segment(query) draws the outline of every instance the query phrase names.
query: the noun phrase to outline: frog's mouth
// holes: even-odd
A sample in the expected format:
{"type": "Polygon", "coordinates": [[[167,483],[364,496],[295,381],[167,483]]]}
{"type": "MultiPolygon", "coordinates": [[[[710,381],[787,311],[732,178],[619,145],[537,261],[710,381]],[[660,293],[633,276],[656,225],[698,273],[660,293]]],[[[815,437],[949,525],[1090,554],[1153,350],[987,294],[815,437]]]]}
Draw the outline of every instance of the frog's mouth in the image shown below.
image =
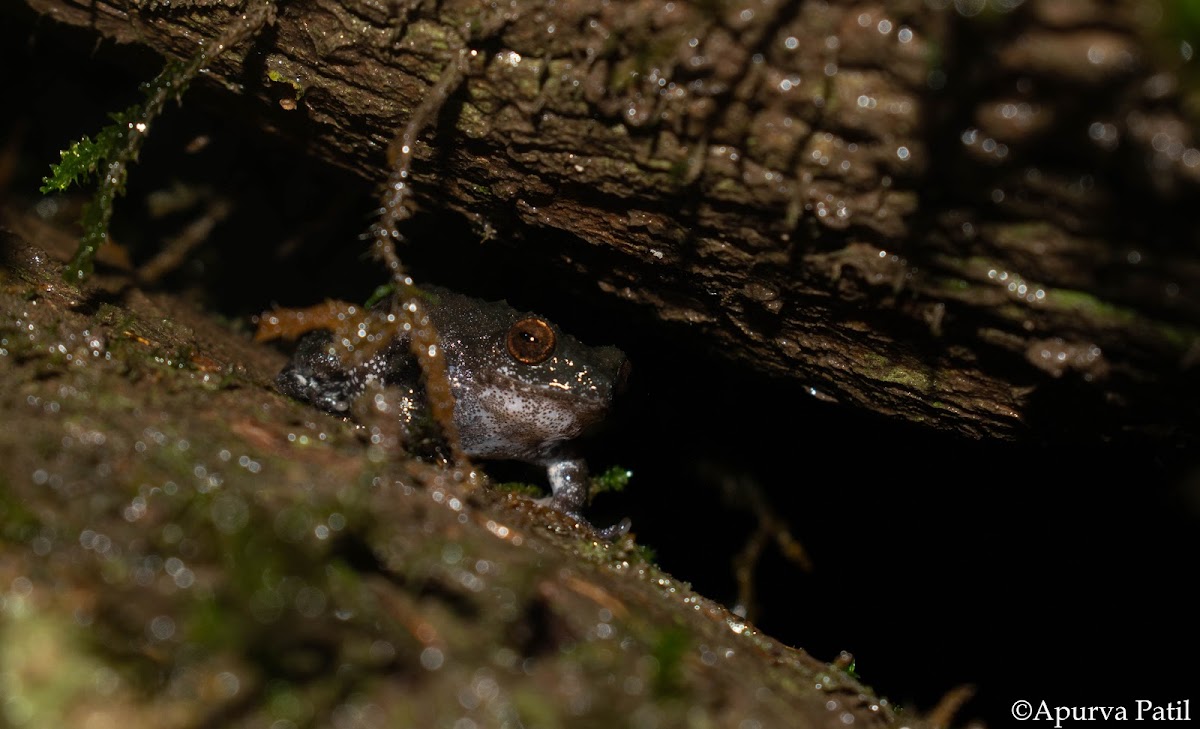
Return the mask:
{"type": "Polygon", "coordinates": [[[494,374],[480,380],[477,384],[483,392],[487,392],[486,400],[496,403],[505,410],[530,416],[538,409],[562,410],[573,414],[573,419],[583,421],[585,426],[603,417],[611,407],[613,396],[612,387],[553,382],[532,384],[511,379],[502,375],[494,374]]]}
{"type": "Polygon", "coordinates": [[[499,367],[483,373],[476,373],[476,383],[481,386],[515,391],[531,398],[542,398],[577,408],[582,412],[593,412],[601,416],[609,409],[616,393],[623,390],[629,370],[628,360],[614,348],[602,348],[610,350],[620,358],[581,367],[569,359],[563,360],[556,356],[544,364],[499,367]]]}
{"type": "Polygon", "coordinates": [[[457,393],[456,418],[459,422],[460,435],[470,455],[507,458],[530,458],[543,453],[557,444],[577,437],[588,427],[600,421],[608,412],[611,400],[611,390],[583,393],[542,384],[534,386],[526,382],[514,382],[505,377],[493,375],[477,381],[465,392],[457,393]]]}

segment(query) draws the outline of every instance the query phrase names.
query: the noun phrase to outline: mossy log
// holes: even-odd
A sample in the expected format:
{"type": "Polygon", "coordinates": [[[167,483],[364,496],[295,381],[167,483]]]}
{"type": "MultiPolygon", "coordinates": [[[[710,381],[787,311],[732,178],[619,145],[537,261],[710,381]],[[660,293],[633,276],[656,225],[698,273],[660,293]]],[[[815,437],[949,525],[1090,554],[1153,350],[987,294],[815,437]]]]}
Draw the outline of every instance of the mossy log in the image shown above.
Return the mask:
{"type": "MultiPolygon", "coordinates": [[[[308,151],[375,181],[388,176],[388,146],[460,48],[476,50],[467,77],[416,150],[415,190],[425,203],[468,216],[480,232],[519,246],[549,235],[562,245],[536,250],[571,262],[579,276],[665,320],[686,322],[702,331],[729,359],[806,384],[818,397],[973,437],[1106,437],[1134,433],[1194,435],[1197,430],[1200,248],[1191,205],[1200,189],[1196,77],[1189,61],[1189,27],[1157,4],[1125,1],[994,3],[968,17],[971,4],[891,0],[880,2],[517,2],[499,9],[459,0],[433,4],[310,0],[279,5],[276,22],[248,47],[234,49],[209,68],[208,79],[256,102],[257,123],[287,133],[308,151]]],[[[237,3],[27,0],[48,17],[175,58],[191,57],[242,9],[237,3]]]]}
{"type": "Polygon", "coordinates": [[[472,487],[473,475],[396,457],[396,450],[370,444],[354,426],[279,395],[270,384],[283,356],[237,335],[173,294],[144,294],[122,276],[97,275],[85,289],[61,281],[71,239],[42,231],[50,252],[8,232],[0,233],[0,593],[0,725],[36,727],[73,726],[199,729],[206,727],[564,727],[673,726],[758,727],[924,726],[859,684],[850,667],[826,663],[760,634],[753,625],[655,567],[630,535],[609,543],[575,520],[514,493],[472,487]]]}

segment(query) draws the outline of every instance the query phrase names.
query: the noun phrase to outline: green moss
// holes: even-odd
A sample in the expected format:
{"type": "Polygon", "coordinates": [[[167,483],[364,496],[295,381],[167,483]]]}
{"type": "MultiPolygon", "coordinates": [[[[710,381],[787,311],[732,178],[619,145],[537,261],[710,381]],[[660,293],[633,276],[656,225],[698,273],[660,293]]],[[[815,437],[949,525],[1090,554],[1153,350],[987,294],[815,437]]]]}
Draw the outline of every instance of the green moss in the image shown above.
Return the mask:
{"type": "Polygon", "coordinates": [[[65,190],[98,177],[97,189],[91,201],[84,206],[81,222],[83,234],[76,251],[65,272],[65,278],[73,283],[82,280],[92,273],[96,254],[109,237],[109,227],[116,198],[124,194],[129,165],[135,161],[154,121],[161,113],[170,98],[179,99],[193,79],[223,51],[261,28],[274,7],[273,0],[259,0],[249,11],[240,15],[219,39],[205,46],[185,63],[169,61],[157,76],[142,87],[143,101],[122,111],[111,114],[112,123],[101,129],[94,138],[84,138],[60,153],[60,163],[53,165],[41,188],[43,194],[65,190]]]}
{"type": "Polygon", "coordinates": [[[510,69],[505,73],[505,80],[515,87],[519,98],[532,99],[537,98],[541,91],[541,85],[543,62],[538,59],[527,58],[510,69]]]}
{"type": "Polygon", "coordinates": [[[1064,310],[1077,312],[1099,319],[1106,319],[1124,325],[1137,320],[1137,314],[1132,310],[1117,306],[1084,292],[1064,289],[1046,289],[1046,302],[1053,306],[1064,310]]]}
{"type": "Polygon", "coordinates": [[[735,195],[744,190],[744,183],[739,179],[726,178],[720,180],[713,188],[713,193],[729,195],[735,195]]]}
{"type": "Polygon", "coordinates": [[[638,544],[635,547],[635,552],[641,561],[649,565],[656,565],[657,554],[653,548],[646,545],[638,544]]]}
{"type": "Polygon", "coordinates": [[[861,678],[856,671],[856,661],[852,659],[849,663],[843,666],[839,666],[844,673],[857,680],[861,678]]]}
{"type": "Polygon", "coordinates": [[[1081,291],[1062,289],[1046,289],[1046,304],[1065,311],[1077,313],[1094,320],[1101,324],[1108,322],[1114,326],[1134,328],[1149,328],[1173,347],[1181,351],[1186,351],[1200,339],[1200,330],[1192,327],[1174,325],[1166,322],[1147,319],[1134,310],[1101,300],[1095,296],[1081,291]]]}
{"type": "Polygon", "coordinates": [[[81,631],[68,616],[27,608],[12,608],[7,603],[25,602],[9,598],[1,616],[4,639],[0,644],[0,694],[7,698],[0,705],[0,726],[71,726],[72,708],[83,698],[94,691],[97,680],[107,669],[102,663],[82,649],[81,631]],[[50,665],[54,670],[43,670],[50,665]]]}
{"type": "Polygon", "coordinates": [[[614,558],[610,546],[606,543],[596,540],[581,540],[572,547],[576,555],[583,559],[596,564],[607,564],[613,562],[614,558]]]}
{"type": "Polygon", "coordinates": [[[1021,243],[1036,243],[1045,241],[1049,239],[1062,239],[1064,235],[1062,230],[1057,226],[1046,221],[1026,221],[1022,222],[1010,222],[993,228],[993,234],[996,242],[1002,249],[1021,243]]]}
{"type": "Polygon", "coordinates": [[[13,361],[23,361],[40,357],[42,353],[41,348],[24,332],[13,326],[0,325],[0,349],[6,350],[6,356],[13,361]]]}
{"type": "Polygon", "coordinates": [[[655,171],[665,173],[669,177],[672,175],[678,160],[656,157],[651,157],[641,162],[643,168],[647,171],[655,171]]]}
{"type": "Polygon", "coordinates": [[[519,719],[517,726],[548,728],[565,726],[566,724],[559,715],[560,709],[546,692],[522,686],[509,695],[514,713],[519,719]]]}
{"type": "Polygon", "coordinates": [[[237,614],[230,606],[210,596],[205,599],[195,600],[191,605],[184,628],[188,641],[213,652],[236,649],[245,644],[246,640],[245,622],[241,620],[230,620],[231,615],[237,614]]]}
{"type": "Polygon", "coordinates": [[[33,511],[15,495],[6,475],[0,473],[0,539],[8,542],[22,544],[32,537],[37,528],[41,525],[41,521],[33,511]]]}
{"type": "Polygon", "coordinates": [[[682,159],[676,159],[669,164],[666,170],[672,186],[676,187],[681,186],[686,179],[691,168],[690,160],[686,158],[682,159]]]}
{"type": "Polygon", "coordinates": [[[893,367],[880,374],[879,379],[888,382],[902,385],[920,392],[927,392],[932,388],[933,382],[929,373],[902,367],[893,367]]]}
{"type": "Polygon", "coordinates": [[[654,694],[660,698],[679,696],[684,692],[685,686],[683,679],[683,659],[691,644],[690,634],[681,627],[673,626],[661,631],[656,638],[651,653],[657,663],[653,683],[654,694]]]}
{"type": "Polygon", "coordinates": [[[882,355],[871,353],[864,356],[862,370],[863,374],[876,380],[898,384],[920,392],[929,392],[933,386],[933,378],[931,372],[902,366],[892,362],[882,355]]]}
{"type": "Polygon", "coordinates": [[[1184,108],[1193,121],[1200,117],[1200,99],[1196,98],[1200,90],[1200,67],[1196,62],[1195,55],[1200,52],[1200,0],[1169,0],[1163,3],[1163,17],[1156,29],[1158,36],[1155,49],[1159,58],[1174,68],[1182,56],[1191,60],[1177,66],[1184,97],[1184,108]]]}
{"type": "Polygon", "coordinates": [[[521,482],[502,482],[492,484],[492,488],[498,491],[533,497],[541,497],[545,490],[533,484],[521,482]]]}
{"type": "Polygon", "coordinates": [[[268,715],[277,721],[289,722],[295,725],[307,725],[311,720],[313,711],[311,704],[301,690],[290,682],[278,680],[271,682],[267,690],[266,706],[268,715]]]}
{"type": "Polygon", "coordinates": [[[461,133],[471,139],[484,139],[492,128],[489,118],[475,103],[464,103],[460,109],[456,123],[456,129],[461,133]]]}
{"type": "Polygon", "coordinates": [[[62,152],[60,163],[51,166],[51,174],[44,179],[41,192],[45,194],[64,190],[74,185],[82,185],[98,176],[99,181],[95,195],[84,207],[81,221],[83,236],[66,272],[67,281],[77,281],[87,277],[93,270],[95,257],[100,247],[109,240],[109,227],[116,198],[124,194],[129,164],[135,160],[154,120],[162,110],[169,96],[182,94],[198,69],[189,74],[183,64],[173,62],[167,64],[157,77],[143,87],[144,99],[142,103],[110,115],[112,123],[101,129],[94,138],[84,138],[62,152]]]}
{"type": "Polygon", "coordinates": [[[291,86],[295,92],[294,98],[298,100],[303,97],[305,90],[303,85],[299,79],[291,78],[286,78],[283,74],[276,70],[268,70],[267,77],[271,82],[278,83],[285,83],[291,86]]]}
{"type": "Polygon", "coordinates": [[[51,166],[51,174],[44,179],[40,191],[44,194],[68,189],[72,184],[82,184],[92,178],[106,161],[116,156],[127,141],[130,126],[140,118],[141,106],[133,106],[123,111],[110,114],[111,124],[101,129],[94,139],[86,137],[60,152],[61,159],[59,163],[51,166]]]}
{"type": "Polygon", "coordinates": [[[491,198],[495,196],[491,187],[486,185],[483,185],[472,182],[463,181],[463,184],[475,195],[480,198],[491,198]]]}
{"type": "Polygon", "coordinates": [[[602,473],[591,477],[589,487],[589,502],[600,494],[608,492],[621,492],[626,488],[633,475],[633,471],[614,465],[602,473]]]}
{"type": "MultiPolygon", "coordinates": [[[[444,56],[459,47],[460,41],[456,34],[455,38],[450,37],[450,26],[424,20],[418,20],[409,24],[408,28],[409,32],[404,40],[416,48],[421,48],[423,52],[434,57],[444,56]]],[[[480,27],[481,21],[476,21],[473,27],[480,27]]]]}
{"type": "Polygon", "coordinates": [[[872,352],[865,354],[863,360],[864,364],[868,366],[871,370],[880,370],[889,366],[890,362],[887,358],[879,354],[872,352]]]}

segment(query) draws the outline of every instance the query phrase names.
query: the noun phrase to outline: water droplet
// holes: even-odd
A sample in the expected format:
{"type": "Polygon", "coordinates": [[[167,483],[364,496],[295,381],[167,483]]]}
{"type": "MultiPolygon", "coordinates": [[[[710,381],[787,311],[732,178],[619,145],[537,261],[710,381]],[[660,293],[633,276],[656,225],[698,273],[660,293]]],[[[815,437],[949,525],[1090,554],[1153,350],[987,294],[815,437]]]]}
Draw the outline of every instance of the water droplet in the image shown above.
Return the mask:
{"type": "Polygon", "coordinates": [[[444,663],[444,654],[438,647],[428,646],[420,653],[420,662],[423,668],[430,671],[435,671],[441,668],[444,663]]]}
{"type": "Polygon", "coordinates": [[[954,0],[954,5],[957,12],[964,17],[973,17],[981,13],[984,9],[986,5],[986,0],[954,0]]]}
{"type": "Polygon", "coordinates": [[[175,623],[171,617],[165,615],[161,615],[152,619],[148,627],[149,633],[154,640],[163,641],[169,640],[175,634],[175,623]]]}
{"type": "Polygon", "coordinates": [[[215,499],[210,509],[210,514],[214,523],[220,531],[226,534],[233,534],[243,528],[249,521],[249,508],[240,497],[233,494],[223,494],[215,499]]]}
{"type": "Polygon", "coordinates": [[[230,698],[236,695],[240,689],[240,681],[236,674],[227,671],[219,673],[216,677],[216,684],[220,692],[224,698],[230,698]]]}
{"type": "Polygon", "coordinates": [[[327,604],[327,599],[323,591],[311,586],[304,586],[297,593],[294,602],[296,610],[303,616],[309,618],[316,618],[324,612],[327,604]]]}

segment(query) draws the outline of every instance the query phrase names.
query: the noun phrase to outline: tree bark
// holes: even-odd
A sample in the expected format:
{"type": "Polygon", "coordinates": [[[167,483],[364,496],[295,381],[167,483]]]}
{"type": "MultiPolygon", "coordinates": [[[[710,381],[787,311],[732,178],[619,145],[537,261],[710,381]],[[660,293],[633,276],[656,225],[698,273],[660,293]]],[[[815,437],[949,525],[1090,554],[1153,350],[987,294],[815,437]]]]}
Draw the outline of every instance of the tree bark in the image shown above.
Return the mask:
{"type": "MultiPolygon", "coordinates": [[[[729,359],[809,385],[817,397],[976,437],[1100,437],[1134,433],[1191,437],[1197,433],[1200,251],[1189,205],[1200,189],[1200,151],[1196,147],[1197,86],[1174,22],[1158,5],[1132,0],[994,4],[975,16],[929,2],[519,2],[500,12],[461,0],[432,4],[308,0],[280,5],[277,22],[247,48],[233,49],[210,68],[208,78],[261,103],[259,122],[295,135],[315,154],[376,181],[388,176],[388,145],[460,47],[477,50],[470,72],[416,152],[415,192],[424,202],[466,215],[485,234],[529,242],[550,230],[569,234],[557,255],[610,294],[643,304],[659,318],[697,326],[729,359]]],[[[27,0],[39,12],[123,43],[136,43],[173,58],[190,57],[240,11],[235,3],[27,0]]]]}
{"type": "Polygon", "coordinates": [[[175,294],[146,294],[123,275],[98,274],[82,289],[61,281],[71,242],[48,227],[34,228],[38,242],[0,231],[0,584],[0,663],[4,668],[0,721],[6,726],[118,726],[163,729],[417,726],[536,727],[687,726],[701,716],[711,727],[926,727],[859,683],[851,667],[826,663],[778,642],[653,565],[631,537],[608,543],[564,514],[499,489],[481,489],[470,475],[405,458],[395,447],[370,446],[353,425],[281,396],[268,385],[283,356],[237,335],[175,294]]]}

